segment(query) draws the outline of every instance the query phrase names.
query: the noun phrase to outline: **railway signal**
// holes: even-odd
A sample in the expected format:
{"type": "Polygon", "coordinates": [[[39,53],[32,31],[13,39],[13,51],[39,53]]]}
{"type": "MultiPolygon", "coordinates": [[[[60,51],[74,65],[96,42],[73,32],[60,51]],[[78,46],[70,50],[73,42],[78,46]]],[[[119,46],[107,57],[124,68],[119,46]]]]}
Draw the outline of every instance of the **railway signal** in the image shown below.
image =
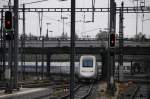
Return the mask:
{"type": "Polygon", "coordinates": [[[114,48],[115,46],[116,41],[115,34],[111,33],[109,39],[109,44],[111,48],[114,48]]]}
{"type": "Polygon", "coordinates": [[[12,40],[13,38],[13,32],[12,31],[13,23],[12,19],[13,21],[12,16],[12,12],[10,11],[6,11],[5,14],[5,32],[6,30],[5,39],[8,40],[12,40]]]}
{"type": "Polygon", "coordinates": [[[6,11],[5,14],[5,27],[6,31],[10,31],[12,28],[12,12],[10,11],[6,11]]]}

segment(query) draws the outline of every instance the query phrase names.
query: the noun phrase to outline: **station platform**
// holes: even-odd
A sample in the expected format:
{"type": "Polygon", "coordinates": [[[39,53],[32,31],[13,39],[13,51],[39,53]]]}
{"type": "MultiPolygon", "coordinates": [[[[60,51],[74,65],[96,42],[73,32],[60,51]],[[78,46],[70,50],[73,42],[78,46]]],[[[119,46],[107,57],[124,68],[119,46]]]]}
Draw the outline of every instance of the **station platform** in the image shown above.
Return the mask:
{"type": "Polygon", "coordinates": [[[20,90],[18,91],[13,91],[13,93],[9,94],[4,93],[4,90],[1,90],[0,93],[0,99],[38,99],[40,97],[47,96],[51,94],[52,92],[53,91],[49,88],[20,88],[20,90]]]}

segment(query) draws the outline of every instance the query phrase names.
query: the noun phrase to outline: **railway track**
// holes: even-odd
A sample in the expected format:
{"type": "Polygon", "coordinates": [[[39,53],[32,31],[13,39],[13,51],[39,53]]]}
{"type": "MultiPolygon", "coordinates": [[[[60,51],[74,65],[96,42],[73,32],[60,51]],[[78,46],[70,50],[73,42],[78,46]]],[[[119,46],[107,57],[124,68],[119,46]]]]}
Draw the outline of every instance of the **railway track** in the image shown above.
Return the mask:
{"type": "Polygon", "coordinates": [[[65,81],[66,82],[62,81],[64,82],[56,81],[51,82],[53,81],[49,82],[51,81],[42,81],[36,82],[32,81],[34,82],[30,81],[32,82],[21,82],[23,83],[22,86],[27,88],[31,88],[44,87],[50,89],[48,90],[53,90],[50,92],[46,92],[46,94],[45,95],[41,95],[40,97],[33,98],[36,99],[58,99],[58,97],[62,96],[63,93],[64,95],[64,88],[70,89],[69,88],[69,83],[65,81]]]}
{"type": "MultiPolygon", "coordinates": [[[[91,84],[81,85],[80,85],[75,89],[74,94],[74,99],[86,99],[90,94],[92,90],[94,85],[94,80],[91,84]]],[[[58,99],[69,99],[69,94],[60,98],[58,99]]]]}
{"type": "Polygon", "coordinates": [[[86,99],[90,94],[93,87],[93,84],[89,85],[86,85],[78,89],[79,90],[75,92],[75,98],[73,99],[86,99]]]}
{"type": "Polygon", "coordinates": [[[149,95],[149,89],[147,85],[145,84],[141,84],[143,85],[139,85],[139,87],[135,93],[134,93],[130,99],[149,99],[150,98],[149,95]]]}
{"type": "Polygon", "coordinates": [[[40,87],[53,86],[58,86],[64,84],[68,84],[68,82],[66,81],[62,81],[56,80],[58,81],[52,81],[46,80],[44,81],[31,81],[19,82],[19,85],[24,88],[35,88],[40,87]]]}
{"type": "MultiPolygon", "coordinates": [[[[59,82],[55,81],[57,82],[47,81],[30,81],[28,82],[21,82],[19,83],[23,86],[21,87],[27,88],[31,88],[44,87],[49,89],[50,90],[52,91],[50,92],[49,92],[45,90],[46,93],[45,94],[35,98],[36,99],[69,99],[69,84],[68,82],[61,82],[57,81],[59,82]],[[64,92],[64,89],[67,89],[68,91],[64,92]],[[62,95],[66,94],[65,95],[65,96],[62,95]]],[[[90,84],[80,84],[74,83],[77,85],[75,85],[76,87],[74,91],[75,91],[75,98],[73,99],[86,99],[86,96],[87,98],[90,94],[92,90],[94,83],[94,82],[90,84]]]]}
{"type": "Polygon", "coordinates": [[[129,93],[128,92],[126,96],[125,94],[125,99],[150,99],[150,91],[149,87],[150,89],[149,83],[150,81],[148,77],[150,76],[146,74],[138,74],[136,75],[125,75],[125,81],[132,81],[138,85],[136,86],[138,87],[134,88],[134,90],[129,93]]]}
{"type": "Polygon", "coordinates": [[[149,92],[150,94],[149,86],[148,86],[145,84],[140,84],[136,85],[134,88],[130,88],[132,89],[127,92],[123,94],[124,95],[118,98],[119,99],[150,99],[149,92]]]}

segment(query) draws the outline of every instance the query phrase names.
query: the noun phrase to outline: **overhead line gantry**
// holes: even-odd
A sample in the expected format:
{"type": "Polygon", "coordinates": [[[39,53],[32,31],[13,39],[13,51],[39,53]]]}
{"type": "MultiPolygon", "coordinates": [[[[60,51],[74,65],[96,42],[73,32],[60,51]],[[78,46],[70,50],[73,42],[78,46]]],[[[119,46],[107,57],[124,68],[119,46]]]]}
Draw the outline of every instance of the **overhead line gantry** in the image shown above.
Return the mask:
{"type": "MultiPolygon", "coordinates": [[[[71,12],[71,8],[24,8],[24,11],[27,12],[71,12]]],[[[145,6],[147,7],[137,7],[139,8],[135,7],[124,7],[123,12],[124,13],[150,13],[150,6],[145,6]]],[[[94,11],[93,8],[76,8],[75,11],[78,12],[94,12],[92,11],[97,12],[110,12],[110,8],[94,8],[94,11]]],[[[116,13],[119,13],[121,8],[122,7],[116,7],[116,13]]],[[[8,8],[0,8],[0,10],[6,11],[10,9],[8,8]]],[[[19,8],[18,11],[19,12],[23,12],[23,8],[19,8]]]]}

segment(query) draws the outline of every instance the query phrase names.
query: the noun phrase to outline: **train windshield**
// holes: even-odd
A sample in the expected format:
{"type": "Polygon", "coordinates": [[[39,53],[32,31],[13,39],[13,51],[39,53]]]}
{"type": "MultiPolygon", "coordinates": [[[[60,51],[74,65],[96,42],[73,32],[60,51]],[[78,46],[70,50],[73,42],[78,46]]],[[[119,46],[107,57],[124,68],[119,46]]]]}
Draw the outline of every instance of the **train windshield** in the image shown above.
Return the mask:
{"type": "Polygon", "coordinates": [[[93,67],[93,60],[91,59],[83,59],[83,61],[82,66],[85,67],[93,67]]]}

